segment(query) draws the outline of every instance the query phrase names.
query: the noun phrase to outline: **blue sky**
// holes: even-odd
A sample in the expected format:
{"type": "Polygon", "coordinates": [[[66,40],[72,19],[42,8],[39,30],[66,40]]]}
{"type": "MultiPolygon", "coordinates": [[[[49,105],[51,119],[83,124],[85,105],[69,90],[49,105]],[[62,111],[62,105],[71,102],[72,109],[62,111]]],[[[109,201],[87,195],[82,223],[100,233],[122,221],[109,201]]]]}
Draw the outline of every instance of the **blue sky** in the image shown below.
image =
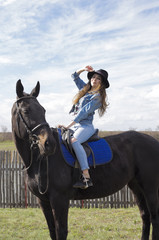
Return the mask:
{"type": "MultiPolygon", "coordinates": [[[[50,125],[55,127],[59,124],[67,124],[72,120],[68,113],[72,103],[72,98],[76,94],[77,90],[70,76],[75,70],[87,65],[92,65],[96,70],[102,68],[107,70],[109,74],[110,87],[107,91],[109,106],[104,117],[99,118],[97,112],[94,121],[95,126],[101,130],[127,130],[131,129],[142,130],[150,129],[155,130],[159,124],[159,7],[159,0],[119,0],[36,0],[32,1],[20,0],[0,0],[0,88],[1,108],[0,129],[5,125],[10,132],[11,128],[11,111],[12,105],[16,98],[15,88],[17,80],[21,79],[26,92],[31,92],[37,81],[40,81],[41,89],[38,99],[46,110],[46,118],[50,125]]],[[[87,81],[85,72],[80,76],[87,81]]]]}

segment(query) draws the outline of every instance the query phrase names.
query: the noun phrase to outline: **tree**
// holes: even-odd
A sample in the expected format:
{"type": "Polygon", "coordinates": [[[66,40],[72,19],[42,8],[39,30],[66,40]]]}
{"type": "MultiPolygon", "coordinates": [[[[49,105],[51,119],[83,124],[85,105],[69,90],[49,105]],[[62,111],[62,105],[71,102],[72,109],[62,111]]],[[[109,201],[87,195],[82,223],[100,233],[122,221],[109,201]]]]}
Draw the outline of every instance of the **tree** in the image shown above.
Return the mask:
{"type": "Polygon", "coordinates": [[[156,131],[159,131],[159,124],[156,128],[156,131]]]}
{"type": "Polygon", "coordinates": [[[1,127],[2,133],[1,137],[1,141],[5,141],[7,136],[7,127],[3,125],[1,127]]]}

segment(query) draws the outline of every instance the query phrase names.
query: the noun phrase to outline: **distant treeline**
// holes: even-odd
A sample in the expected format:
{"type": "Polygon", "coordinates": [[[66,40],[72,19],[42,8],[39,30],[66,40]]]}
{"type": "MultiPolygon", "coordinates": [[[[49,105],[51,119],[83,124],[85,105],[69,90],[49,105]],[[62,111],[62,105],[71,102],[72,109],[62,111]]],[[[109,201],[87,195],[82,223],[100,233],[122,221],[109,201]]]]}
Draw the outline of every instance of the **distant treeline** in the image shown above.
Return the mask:
{"type": "MultiPolygon", "coordinates": [[[[100,137],[108,136],[118,134],[124,132],[122,131],[100,131],[99,136],[100,134],[100,137]]],[[[153,137],[159,141],[159,131],[137,131],[139,132],[147,134],[153,137]]]]}
{"type": "MultiPolygon", "coordinates": [[[[100,134],[100,137],[108,136],[118,134],[124,132],[122,131],[100,131],[99,136],[100,134]]],[[[159,141],[159,131],[137,131],[139,132],[147,134],[153,137],[159,141]]]]}
{"type": "Polygon", "coordinates": [[[12,135],[12,133],[10,132],[0,132],[0,142],[7,141],[12,141],[13,140],[12,135]]]}
{"type": "MultiPolygon", "coordinates": [[[[10,132],[0,132],[0,142],[7,141],[13,141],[12,133],[10,132]]],[[[112,135],[118,134],[124,131],[100,131],[99,134],[100,138],[101,137],[112,135]]],[[[155,138],[159,141],[159,131],[140,131],[138,132],[142,132],[146,134],[150,135],[155,138]]]]}

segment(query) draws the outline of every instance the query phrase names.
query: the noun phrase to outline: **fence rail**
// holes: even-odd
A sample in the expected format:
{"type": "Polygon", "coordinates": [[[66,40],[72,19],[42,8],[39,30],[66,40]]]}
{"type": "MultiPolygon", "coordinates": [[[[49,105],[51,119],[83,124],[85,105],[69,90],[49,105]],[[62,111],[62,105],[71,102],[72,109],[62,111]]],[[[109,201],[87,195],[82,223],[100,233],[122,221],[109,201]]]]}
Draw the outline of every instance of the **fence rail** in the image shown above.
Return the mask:
{"type": "MultiPolygon", "coordinates": [[[[22,208],[31,207],[39,207],[37,199],[28,189],[26,182],[26,172],[22,170],[23,166],[21,159],[17,152],[18,151],[0,151],[0,208],[9,208],[13,207],[17,208],[22,207],[22,208]]],[[[116,193],[107,197],[97,199],[77,200],[70,200],[70,207],[99,208],[118,208],[125,207],[123,208],[131,207],[135,205],[135,201],[131,191],[126,185],[123,189],[116,193]]]]}

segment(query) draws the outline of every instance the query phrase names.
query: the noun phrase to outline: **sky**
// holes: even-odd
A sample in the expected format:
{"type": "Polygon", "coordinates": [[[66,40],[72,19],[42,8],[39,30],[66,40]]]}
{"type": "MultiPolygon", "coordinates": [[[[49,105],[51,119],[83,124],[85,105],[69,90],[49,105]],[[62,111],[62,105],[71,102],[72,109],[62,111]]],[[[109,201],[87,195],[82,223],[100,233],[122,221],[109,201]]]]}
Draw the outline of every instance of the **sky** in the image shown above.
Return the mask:
{"type": "MultiPolygon", "coordinates": [[[[61,0],[36,0],[32,1],[24,0],[0,0],[0,94],[1,104],[0,131],[6,127],[8,131],[11,131],[11,109],[13,104],[16,99],[16,82],[20,78],[24,86],[25,92],[30,93],[38,81],[40,82],[40,93],[37,99],[46,110],[46,119],[50,126],[55,127],[59,124],[68,125],[73,119],[68,113],[72,105],[72,100],[74,96],[78,91],[70,75],[77,70],[90,64],[95,70],[102,69],[108,70],[110,86],[107,91],[109,106],[104,116],[101,119],[96,112],[94,122],[95,127],[103,131],[126,131],[132,129],[139,131],[146,130],[155,130],[159,128],[159,0],[61,0]]],[[[80,77],[87,83],[87,75],[85,71],[80,77]]]]}

